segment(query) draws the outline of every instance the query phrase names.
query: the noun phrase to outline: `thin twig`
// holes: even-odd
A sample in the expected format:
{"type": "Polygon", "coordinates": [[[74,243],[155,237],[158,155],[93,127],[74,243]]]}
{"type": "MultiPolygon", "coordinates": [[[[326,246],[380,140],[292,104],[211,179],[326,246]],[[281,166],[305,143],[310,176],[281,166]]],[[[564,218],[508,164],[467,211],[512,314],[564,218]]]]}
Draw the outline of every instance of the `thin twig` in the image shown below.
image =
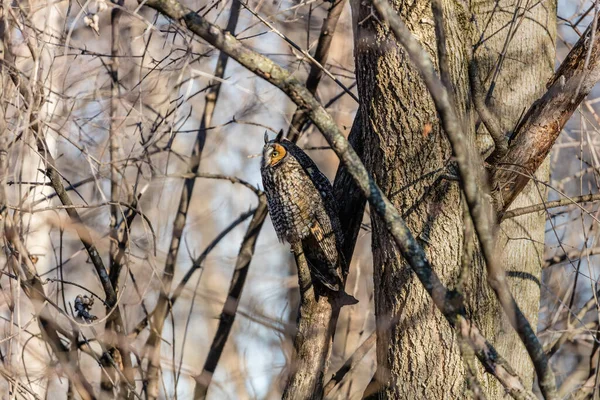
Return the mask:
{"type": "MultiPolygon", "coordinates": [[[[312,57],[307,51],[303,49],[286,36],[284,35],[271,24],[263,18],[257,13],[240,0],[235,0],[240,2],[244,7],[246,9],[268,27],[274,33],[281,38],[295,49],[299,51],[315,66],[321,71],[323,72],[330,78],[351,97],[358,103],[358,97],[347,87],[337,78],[323,66],[321,62],[312,57]]],[[[341,14],[341,9],[339,11],[341,14]]],[[[337,0],[338,2],[341,0],[337,0]]]]}
{"type": "Polygon", "coordinates": [[[376,343],[376,332],[374,331],[369,336],[354,352],[343,364],[324,387],[324,395],[327,396],[334,390],[336,386],[340,385],[345,376],[351,372],[360,362],[376,343]]]}
{"type": "MultiPolygon", "coordinates": [[[[548,357],[552,357],[560,348],[565,342],[572,339],[578,332],[578,330],[574,329],[570,326],[564,332],[553,341],[548,343],[544,346],[546,350],[548,357]]],[[[592,307],[597,306],[597,296],[600,296],[600,291],[597,291],[595,295],[592,295],[590,299],[584,304],[575,316],[576,320],[583,324],[583,320],[585,316],[592,308],[592,307]]]]}
{"type": "MultiPolygon", "coordinates": [[[[205,260],[209,254],[220,242],[224,238],[236,227],[243,222],[249,217],[255,213],[255,208],[242,214],[215,237],[200,255],[200,256],[193,260],[192,266],[181,280],[171,296],[170,303],[171,309],[172,309],[189,281],[195,272],[202,267],[205,260]]],[[[153,312],[151,312],[136,324],[136,326],[129,335],[129,339],[135,339],[148,325],[149,318],[151,318],[153,312]]]]}
{"type": "Polygon", "coordinates": [[[479,78],[477,66],[477,61],[473,58],[469,64],[469,77],[471,88],[473,103],[480,118],[494,142],[495,146],[494,150],[488,158],[490,163],[496,163],[505,156],[508,150],[508,140],[507,136],[501,127],[500,121],[498,119],[488,107],[485,100],[485,96],[479,78]]]}
{"type": "Polygon", "coordinates": [[[70,353],[63,343],[57,332],[54,318],[50,315],[49,308],[45,303],[46,297],[43,285],[27,250],[21,240],[6,206],[6,198],[5,185],[8,174],[7,169],[8,154],[6,150],[6,137],[0,137],[0,208],[4,225],[4,235],[15,251],[9,256],[9,262],[15,274],[22,277],[19,281],[24,291],[31,300],[38,316],[38,320],[42,336],[52,349],[70,380],[74,385],[81,397],[86,400],[95,398],[94,390],[85,378],[79,367],[76,356],[70,353]]]}
{"type": "Polygon", "coordinates": [[[103,288],[106,295],[106,301],[111,307],[115,307],[117,296],[109,277],[103,261],[98,251],[88,230],[85,226],[77,210],[65,189],[59,174],[56,168],[55,160],[49,152],[48,147],[44,139],[38,134],[38,151],[43,157],[46,164],[46,174],[63,205],[67,206],[66,211],[72,221],[77,233],[89,256],[95,268],[103,288]]]}
{"type": "Polygon", "coordinates": [[[562,207],[572,205],[578,205],[581,203],[600,201],[600,192],[595,194],[590,194],[573,197],[569,197],[558,200],[546,202],[510,210],[502,214],[502,219],[508,219],[517,217],[522,215],[544,210],[548,210],[552,208],[562,207]]]}
{"type": "Polygon", "coordinates": [[[256,214],[257,209],[252,209],[242,214],[215,237],[198,257],[194,259],[192,265],[181,280],[174,291],[170,301],[172,308],[181,294],[185,286],[193,276],[194,272],[203,267],[204,262],[209,254],[220,242],[227,235],[236,227],[252,215],[256,214]]]}
{"type": "Polygon", "coordinates": [[[542,268],[547,268],[552,266],[561,264],[566,261],[571,262],[575,259],[581,257],[586,257],[600,255],[600,247],[595,247],[582,250],[576,249],[567,253],[566,251],[559,255],[554,256],[546,260],[542,268]]]}

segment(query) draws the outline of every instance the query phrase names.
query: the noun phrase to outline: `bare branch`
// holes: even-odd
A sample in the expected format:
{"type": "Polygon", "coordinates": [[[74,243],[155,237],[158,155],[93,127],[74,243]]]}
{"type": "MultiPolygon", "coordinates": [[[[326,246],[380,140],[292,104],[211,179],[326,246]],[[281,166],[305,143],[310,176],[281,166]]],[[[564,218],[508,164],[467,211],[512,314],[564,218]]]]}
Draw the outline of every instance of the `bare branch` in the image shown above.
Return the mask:
{"type": "MultiPolygon", "coordinates": [[[[116,305],[117,297],[102,259],[94,244],[93,240],[88,230],[85,226],[76,208],[72,207],[67,207],[66,211],[73,223],[78,235],[88,254],[95,268],[106,295],[106,303],[113,307],[116,305]]],[[[46,142],[38,131],[37,143],[38,151],[46,163],[46,174],[50,181],[62,204],[66,206],[73,206],[73,203],[65,189],[60,176],[56,168],[56,164],[54,159],[47,149],[48,149],[46,142]]]]}
{"type": "MultiPolygon", "coordinates": [[[[152,330],[146,344],[151,348],[150,365],[148,372],[147,394],[150,399],[158,398],[158,391],[161,341],[160,337],[168,310],[171,286],[178,254],[196,179],[194,178],[198,173],[203,150],[205,145],[207,129],[211,124],[220,91],[222,81],[229,57],[225,52],[220,52],[213,76],[215,77],[207,94],[202,117],[188,166],[188,171],[192,176],[185,179],[184,181],[176,216],[173,225],[173,232],[163,274],[160,296],[152,316],[152,330]]],[[[227,31],[233,34],[237,25],[240,9],[240,2],[236,0],[232,2],[227,28],[227,31]]]]}
{"type": "MultiPolygon", "coordinates": [[[[338,20],[346,4],[346,0],[334,0],[329,8],[327,16],[323,23],[318,41],[314,59],[321,65],[325,65],[327,61],[332,40],[335,33],[338,20]]],[[[308,119],[303,109],[297,108],[293,116],[287,134],[287,138],[293,142],[297,141],[301,133],[302,128],[308,119]]],[[[315,94],[323,73],[323,69],[319,68],[318,64],[312,63],[309,74],[306,82],[306,86],[310,93],[315,94]]]]}
{"type": "MultiPolygon", "coordinates": [[[[209,243],[201,254],[194,260],[192,265],[181,280],[173,292],[170,301],[170,307],[173,308],[185,287],[195,272],[202,267],[206,258],[215,247],[236,227],[243,222],[249,217],[255,213],[256,209],[252,209],[242,214],[222,231],[209,243]]],[[[129,336],[132,339],[136,338],[148,325],[149,318],[153,317],[151,313],[138,322],[129,336]]]]}
{"type": "MultiPolygon", "coordinates": [[[[591,41],[592,31],[590,26],[569,53],[547,85],[548,91],[532,105],[515,131],[514,137],[511,139],[507,155],[497,164],[503,168],[496,168],[492,176],[493,188],[497,192],[496,207],[499,212],[506,211],[512,202],[525,186],[548,154],[566,123],[582,101],[600,79],[600,40],[591,41]],[[588,67],[584,68],[586,54],[591,54],[588,67]]],[[[595,33],[600,29],[599,23],[595,33]]]]}
{"type": "Polygon", "coordinates": [[[571,261],[575,259],[592,256],[600,255],[600,247],[594,247],[581,250],[577,249],[567,252],[563,252],[563,254],[557,255],[547,259],[542,268],[547,268],[556,265],[560,264],[566,261],[571,261]]]}
{"type": "MultiPolygon", "coordinates": [[[[548,357],[552,357],[560,348],[563,344],[574,337],[580,330],[573,329],[571,320],[569,318],[567,329],[553,341],[551,341],[544,346],[548,357]]],[[[597,291],[581,308],[575,316],[575,320],[580,322],[583,326],[583,320],[585,316],[591,309],[597,305],[598,296],[600,296],[600,291],[597,291]]],[[[597,325],[597,322],[593,322],[592,325],[597,325]]],[[[587,328],[585,324],[583,328],[587,328]]],[[[593,327],[589,328],[593,330],[593,327]]]]}
{"type": "Polygon", "coordinates": [[[501,127],[500,122],[487,105],[485,100],[486,96],[479,80],[477,62],[474,58],[469,64],[469,80],[470,80],[473,103],[480,118],[494,142],[495,146],[494,150],[488,158],[489,162],[495,163],[500,159],[505,156],[508,150],[508,140],[507,136],[501,127]]]}
{"type": "Polygon", "coordinates": [[[314,66],[324,73],[336,83],[340,87],[351,97],[358,103],[358,97],[347,87],[337,78],[322,65],[320,61],[312,57],[309,53],[280,32],[271,24],[251,9],[244,3],[241,4],[253,15],[257,18],[264,24],[274,33],[281,38],[287,43],[291,45],[295,49],[302,53],[312,64],[314,66]]]}
{"type": "MultiPolygon", "coordinates": [[[[116,293],[118,289],[124,251],[123,247],[127,247],[128,238],[127,227],[125,227],[123,235],[124,242],[120,239],[118,230],[120,213],[119,208],[116,204],[119,200],[120,173],[116,163],[119,153],[119,138],[117,137],[119,128],[118,118],[119,88],[119,64],[120,22],[124,0],[116,0],[117,7],[113,8],[111,15],[111,64],[110,68],[111,82],[110,115],[109,140],[111,205],[109,231],[110,239],[109,262],[109,279],[116,293]]],[[[126,378],[121,381],[120,390],[124,398],[131,398],[130,383],[134,382],[134,373],[131,362],[131,356],[127,346],[119,346],[117,331],[122,331],[123,326],[120,322],[120,313],[112,313],[106,324],[106,341],[110,344],[109,353],[113,353],[118,348],[123,360],[123,372],[126,378]]],[[[111,396],[115,377],[115,371],[114,362],[104,362],[110,357],[103,357],[104,368],[100,387],[105,394],[111,396]]],[[[130,223],[136,214],[132,212],[130,223]]]]}
{"type": "Polygon", "coordinates": [[[72,353],[63,343],[57,332],[55,319],[50,313],[49,308],[46,304],[46,297],[42,282],[27,250],[21,240],[6,206],[6,198],[5,186],[8,173],[7,169],[8,153],[6,149],[6,137],[0,137],[0,208],[4,225],[4,235],[14,250],[13,254],[9,256],[9,262],[15,274],[23,277],[19,280],[24,291],[31,301],[38,316],[38,321],[44,340],[49,344],[67,375],[83,400],[96,399],[92,386],[85,378],[78,365],[77,355],[72,353]]]}
{"type": "MultiPolygon", "coordinates": [[[[110,212],[111,216],[110,225],[110,252],[109,257],[110,275],[113,286],[117,286],[119,274],[121,266],[115,262],[117,250],[117,244],[119,240],[117,229],[119,217],[119,210],[116,204],[119,200],[119,194],[120,176],[117,163],[119,152],[119,142],[118,133],[119,125],[117,122],[118,115],[119,89],[119,57],[120,27],[119,23],[121,18],[122,12],[120,7],[115,7],[111,13],[111,54],[112,58],[110,67],[111,81],[110,117],[109,138],[110,173],[111,189],[111,202],[113,202],[110,212]]],[[[118,5],[122,7],[124,0],[118,0],[118,5]]]]}
{"type": "MultiPolygon", "coordinates": [[[[194,272],[202,267],[207,256],[217,245],[228,234],[236,227],[243,222],[249,217],[256,214],[257,209],[254,209],[242,214],[215,237],[198,257],[194,259],[192,265],[180,282],[174,291],[170,301],[171,306],[172,308],[183,291],[184,288],[191,278],[194,272]]],[[[263,196],[259,196],[259,204],[262,197],[263,196]]]]}
{"type": "Polygon", "coordinates": [[[377,337],[374,330],[369,336],[344,363],[332,377],[325,386],[324,391],[324,395],[327,396],[334,390],[336,386],[340,385],[345,376],[350,373],[353,369],[365,356],[373,347],[375,345],[377,337]]]}
{"type": "Polygon", "coordinates": [[[502,219],[514,218],[518,216],[548,209],[573,205],[577,205],[581,203],[600,201],[600,193],[595,194],[591,194],[573,197],[569,197],[558,200],[541,203],[510,210],[502,214],[502,219]]]}
{"type": "Polygon", "coordinates": [[[298,277],[301,295],[301,301],[298,318],[298,328],[294,340],[294,356],[290,367],[292,371],[283,394],[283,399],[292,400],[301,398],[305,399],[318,400],[323,397],[323,380],[327,361],[330,355],[332,337],[335,331],[335,325],[340,308],[335,308],[330,299],[324,296],[316,297],[309,268],[301,243],[295,243],[292,247],[298,270],[298,277]]]}

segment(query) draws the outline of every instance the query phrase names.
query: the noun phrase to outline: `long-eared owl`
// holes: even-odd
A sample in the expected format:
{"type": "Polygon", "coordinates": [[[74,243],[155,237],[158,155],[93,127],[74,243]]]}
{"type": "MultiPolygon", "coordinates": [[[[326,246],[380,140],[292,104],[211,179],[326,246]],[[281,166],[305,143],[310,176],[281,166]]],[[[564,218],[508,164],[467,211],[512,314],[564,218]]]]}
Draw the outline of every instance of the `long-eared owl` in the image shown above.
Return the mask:
{"type": "Polygon", "coordinates": [[[341,251],[343,238],[331,184],[305,152],[288,139],[281,139],[282,130],[274,140],[269,141],[266,132],[261,165],[262,181],[267,198],[269,212],[279,240],[294,244],[301,242],[309,267],[313,282],[317,281],[331,291],[340,292],[348,304],[357,303],[356,299],[345,293],[342,275],[347,273],[347,267],[341,251]]]}

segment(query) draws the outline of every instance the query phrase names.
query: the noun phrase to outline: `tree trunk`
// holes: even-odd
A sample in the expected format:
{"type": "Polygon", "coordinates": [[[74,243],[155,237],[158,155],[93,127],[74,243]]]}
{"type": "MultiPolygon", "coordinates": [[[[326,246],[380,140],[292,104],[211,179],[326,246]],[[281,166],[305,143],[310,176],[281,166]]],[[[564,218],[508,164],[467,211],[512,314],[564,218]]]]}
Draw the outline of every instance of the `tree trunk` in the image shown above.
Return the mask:
{"type": "MultiPolygon", "coordinates": [[[[381,26],[375,18],[369,16],[371,8],[355,0],[353,4],[356,67],[361,115],[367,115],[362,124],[365,131],[365,165],[386,195],[404,215],[415,237],[419,239],[437,273],[447,286],[452,286],[457,275],[462,249],[462,213],[459,188],[456,183],[438,179],[443,172],[451,153],[449,144],[440,128],[435,107],[419,74],[400,45],[381,26]]],[[[372,241],[377,332],[377,381],[382,385],[379,394],[389,398],[460,398],[463,393],[462,363],[449,326],[403,259],[385,225],[376,214],[372,213],[372,241]]],[[[450,64],[451,74],[457,89],[455,96],[459,111],[466,116],[466,125],[473,126],[467,104],[468,73],[466,68],[468,57],[468,32],[458,25],[458,19],[448,19],[450,64]]],[[[408,8],[408,3],[397,2],[393,4],[416,37],[435,60],[436,53],[434,29],[429,1],[418,0],[408,8]]],[[[468,19],[462,10],[456,8],[457,13],[468,19]]],[[[455,7],[447,2],[444,6],[455,7]]]]}
{"type": "MultiPolygon", "coordinates": [[[[447,286],[454,287],[459,274],[463,244],[463,209],[458,183],[446,179],[452,150],[441,128],[434,105],[417,71],[402,48],[373,15],[370,3],[353,0],[352,5],[355,40],[356,71],[360,101],[361,126],[364,133],[364,163],[386,195],[404,215],[414,235],[418,237],[436,271],[447,286]]],[[[383,222],[373,212],[372,220],[377,348],[379,396],[393,398],[463,398],[465,384],[463,363],[451,329],[402,258],[383,222]]],[[[498,108],[507,127],[513,125],[520,114],[539,95],[552,71],[554,56],[555,4],[537,5],[526,15],[528,19],[522,22],[508,49],[518,60],[505,60],[495,92],[512,109],[498,108]],[[515,74],[524,80],[515,85],[515,74]],[[523,55],[528,48],[537,50],[523,55]]],[[[443,0],[450,73],[454,87],[454,97],[468,137],[474,141],[476,120],[470,101],[470,87],[468,76],[472,38],[479,39],[478,29],[485,27],[495,3],[491,1],[475,5],[477,13],[472,23],[472,11],[464,8],[463,3],[443,0]]],[[[495,339],[501,353],[532,383],[533,372],[526,351],[504,318],[486,282],[485,271],[476,250],[464,293],[471,313],[488,338],[495,339]]],[[[517,225],[513,220],[503,224],[509,235],[533,239],[520,241],[501,242],[507,269],[519,271],[540,278],[542,252],[537,245],[543,244],[544,216],[524,216],[524,224],[517,225]]],[[[435,61],[437,53],[431,2],[424,0],[409,2],[398,0],[392,3],[409,28],[435,61]]],[[[502,3],[502,12],[497,10],[492,19],[495,28],[487,27],[486,36],[497,33],[480,48],[476,55],[483,76],[502,49],[508,30],[497,31],[511,19],[514,6],[502,3]]],[[[532,323],[536,323],[539,301],[539,286],[527,274],[513,279],[515,297],[532,323]]],[[[492,380],[479,376],[490,398],[502,398],[503,394],[492,380]]],[[[535,189],[521,195],[531,202],[540,203],[539,193],[535,189]]]]}
{"type": "MultiPolygon", "coordinates": [[[[554,71],[556,39],[556,1],[538,3],[529,9],[509,44],[491,99],[490,104],[499,117],[504,128],[512,131],[525,110],[546,91],[546,84],[554,71]]],[[[529,214],[501,222],[498,244],[498,250],[508,277],[513,295],[533,327],[537,325],[539,306],[541,273],[543,264],[545,221],[546,215],[545,211],[529,214]]],[[[533,383],[534,371],[526,351],[504,314],[480,313],[479,325],[486,335],[522,378],[524,383],[533,383]]],[[[509,34],[511,20],[518,2],[513,0],[500,0],[497,4],[498,8],[483,35],[485,42],[475,53],[481,77],[492,76],[509,34]],[[505,13],[498,10],[510,10],[505,13]]],[[[509,208],[518,208],[546,201],[547,190],[545,186],[530,182],[509,208]]],[[[474,31],[474,43],[481,37],[483,28],[496,4],[493,0],[474,4],[474,11],[477,21],[474,31]]],[[[504,398],[504,389],[491,377],[487,380],[488,398],[504,398]]],[[[549,164],[547,160],[536,172],[536,179],[547,183],[549,176],[549,164]]],[[[485,86],[486,91],[491,83],[489,78],[485,86]]],[[[519,14],[516,23],[522,18],[519,14]]]]}

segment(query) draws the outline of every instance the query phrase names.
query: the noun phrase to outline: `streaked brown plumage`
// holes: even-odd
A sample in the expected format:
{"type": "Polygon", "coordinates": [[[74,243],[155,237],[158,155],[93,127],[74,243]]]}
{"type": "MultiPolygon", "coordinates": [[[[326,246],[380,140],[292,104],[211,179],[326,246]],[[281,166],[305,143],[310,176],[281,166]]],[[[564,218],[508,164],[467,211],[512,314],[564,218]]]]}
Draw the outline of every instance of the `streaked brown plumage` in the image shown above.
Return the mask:
{"type": "Polygon", "coordinates": [[[340,250],[343,238],[330,182],[319,170],[307,154],[292,142],[281,138],[282,132],[273,140],[268,142],[266,132],[261,165],[261,171],[264,189],[267,196],[269,212],[279,240],[293,244],[301,242],[313,279],[330,290],[337,292],[341,291],[346,296],[352,299],[346,303],[356,303],[355,299],[343,292],[343,274],[347,274],[347,267],[340,250]]]}

